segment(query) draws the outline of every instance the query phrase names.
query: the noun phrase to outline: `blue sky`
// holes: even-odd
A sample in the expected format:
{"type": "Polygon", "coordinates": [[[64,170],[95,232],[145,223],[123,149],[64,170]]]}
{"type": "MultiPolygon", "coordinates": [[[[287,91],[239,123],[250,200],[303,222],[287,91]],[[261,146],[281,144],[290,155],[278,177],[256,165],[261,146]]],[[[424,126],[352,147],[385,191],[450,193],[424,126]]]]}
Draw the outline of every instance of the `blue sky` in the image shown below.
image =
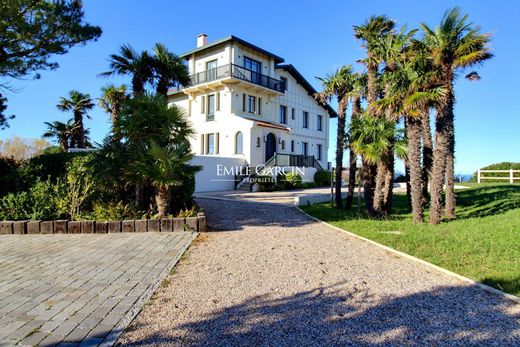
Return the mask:
{"type": "MultiPolygon", "coordinates": [[[[128,43],[138,50],[149,49],[157,42],[165,43],[173,52],[180,53],[194,48],[197,34],[205,32],[211,41],[233,34],[285,58],[286,62],[294,64],[310,82],[319,88],[314,76],[322,76],[342,65],[352,63],[363,57],[363,51],[352,35],[352,27],[374,14],[386,14],[400,25],[407,24],[409,28],[417,27],[421,21],[434,26],[448,7],[459,6],[486,32],[493,32],[492,48],[496,57],[478,70],[482,77],[481,82],[471,83],[459,78],[456,85],[456,173],[469,173],[484,165],[501,161],[520,161],[520,107],[518,102],[520,74],[518,59],[520,55],[520,40],[517,29],[520,16],[520,1],[382,1],[262,1],[258,2],[228,1],[224,3],[200,2],[195,6],[190,1],[84,0],[86,20],[103,28],[103,36],[96,42],[92,42],[83,47],[75,47],[68,54],[54,58],[60,65],[59,70],[42,72],[42,80],[11,82],[19,90],[18,94],[8,93],[8,112],[17,115],[10,128],[0,132],[0,140],[13,136],[38,137],[44,132],[44,121],[60,120],[65,121],[70,115],[59,112],[54,105],[73,88],[98,98],[101,87],[109,83],[130,82],[123,78],[97,78],[97,74],[107,70],[107,56],[116,52],[121,44],[128,43]]],[[[108,116],[97,107],[91,114],[92,119],[86,121],[94,141],[99,141],[109,132],[108,116]]],[[[335,124],[333,120],[329,161],[334,161],[335,124]]]]}

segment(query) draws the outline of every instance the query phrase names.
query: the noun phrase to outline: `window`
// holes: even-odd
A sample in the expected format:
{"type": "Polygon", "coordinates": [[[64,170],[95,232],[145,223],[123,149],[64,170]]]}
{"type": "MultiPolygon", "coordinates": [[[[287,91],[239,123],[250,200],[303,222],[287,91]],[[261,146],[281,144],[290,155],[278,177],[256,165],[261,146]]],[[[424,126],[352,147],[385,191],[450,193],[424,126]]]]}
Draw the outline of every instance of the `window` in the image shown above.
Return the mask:
{"type": "Polygon", "coordinates": [[[322,131],[322,124],[323,116],[321,115],[317,115],[317,129],[318,131],[322,131]]]}
{"type": "Polygon", "coordinates": [[[281,83],[281,87],[282,89],[280,90],[284,91],[287,90],[287,78],[283,77],[280,77],[281,83]]]}
{"type": "Polygon", "coordinates": [[[302,119],[302,127],[304,128],[308,128],[308,121],[309,115],[308,117],[308,112],[303,111],[302,116],[303,114],[302,119]]]}
{"type": "Polygon", "coordinates": [[[243,154],[243,136],[242,132],[237,132],[235,138],[235,154],[243,154]]]}
{"type": "Polygon", "coordinates": [[[254,60],[248,57],[244,57],[244,68],[250,70],[254,72],[261,73],[262,69],[261,70],[262,65],[261,62],[254,60]]]}
{"type": "Polygon", "coordinates": [[[295,108],[292,108],[292,112],[291,116],[292,120],[295,120],[295,108]]]}
{"type": "Polygon", "coordinates": [[[322,146],[323,145],[319,144],[317,146],[317,152],[316,154],[317,160],[322,160],[322,146]]]}
{"type": "Polygon", "coordinates": [[[206,64],[206,81],[212,81],[216,79],[217,65],[217,60],[211,60],[213,61],[208,61],[206,64]]]}
{"type": "Polygon", "coordinates": [[[256,147],[258,147],[258,149],[261,145],[261,141],[260,137],[257,137],[256,140],[256,147]]]}
{"type": "Polygon", "coordinates": [[[215,95],[213,94],[209,95],[208,95],[207,101],[208,99],[208,106],[207,108],[208,112],[206,116],[206,120],[209,121],[214,120],[215,108],[215,95]]]}
{"type": "Polygon", "coordinates": [[[251,113],[256,113],[256,97],[254,96],[249,95],[248,98],[248,112],[251,113]]]}
{"type": "Polygon", "coordinates": [[[258,98],[258,107],[257,111],[258,110],[257,114],[260,115],[262,114],[262,98],[258,98]]]}
{"type": "Polygon", "coordinates": [[[243,94],[242,99],[242,111],[245,112],[246,110],[246,94],[243,94]]]}
{"type": "Polygon", "coordinates": [[[281,149],[284,150],[285,150],[285,140],[282,140],[281,145],[281,149]]]}
{"type": "Polygon", "coordinates": [[[291,152],[294,152],[295,150],[295,141],[293,140],[291,140],[291,152]]]}
{"type": "Polygon", "coordinates": [[[308,143],[306,142],[302,142],[302,155],[307,156],[308,154],[308,143]]]}
{"type": "Polygon", "coordinates": [[[207,134],[207,141],[206,150],[206,154],[214,154],[215,152],[215,135],[213,134],[207,134]]]}
{"type": "Polygon", "coordinates": [[[280,123],[285,124],[287,123],[286,115],[287,111],[287,107],[281,105],[280,108],[280,123]]]}

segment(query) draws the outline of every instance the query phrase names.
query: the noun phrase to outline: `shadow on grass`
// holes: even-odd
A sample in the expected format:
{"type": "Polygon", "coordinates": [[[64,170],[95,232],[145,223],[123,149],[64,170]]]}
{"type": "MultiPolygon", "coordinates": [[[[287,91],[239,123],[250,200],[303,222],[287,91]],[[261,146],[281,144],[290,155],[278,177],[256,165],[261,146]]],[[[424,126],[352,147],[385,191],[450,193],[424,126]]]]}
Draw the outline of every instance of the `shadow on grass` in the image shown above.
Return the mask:
{"type": "Polygon", "coordinates": [[[481,282],[485,284],[500,290],[510,293],[520,293],[520,277],[513,278],[511,277],[504,278],[504,277],[493,276],[491,277],[484,278],[481,282]]]}
{"type": "Polygon", "coordinates": [[[488,185],[481,187],[457,191],[457,204],[458,210],[457,212],[458,218],[477,218],[501,214],[513,209],[520,208],[520,185],[488,185]]]}
{"type": "Polygon", "coordinates": [[[200,317],[195,316],[182,325],[173,325],[166,330],[146,334],[147,326],[135,324],[130,331],[130,345],[221,346],[333,346],[358,345],[362,346],[393,345],[518,345],[520,328],[519,314],[506,313],[513,303],[496,295],[491,295],[478,288],[472,286],[458,287],[446,286],[427,291],[380,300],[373,297],[371,291],[366,288],[341,283],[330,287],[318,287],[312,290],[297,293],[291,296],[274,298],[267,295],[257,296],[200,317]],[[132,329],[138,331],[132,335],[132,329]]]}

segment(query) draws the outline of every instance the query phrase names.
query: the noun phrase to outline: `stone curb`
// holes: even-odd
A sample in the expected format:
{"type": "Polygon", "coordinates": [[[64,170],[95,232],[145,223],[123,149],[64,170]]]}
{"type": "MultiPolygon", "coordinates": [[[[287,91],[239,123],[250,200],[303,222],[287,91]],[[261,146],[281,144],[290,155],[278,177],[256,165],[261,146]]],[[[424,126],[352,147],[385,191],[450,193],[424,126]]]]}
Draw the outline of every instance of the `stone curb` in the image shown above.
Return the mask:
{"type": "Polygon", "coordinates": [[[145,303],[150,299],[166,277],[176,265],[184,253],[190,246],[193,241],[197,238],[199,234],[194,232],[192,234],[190,242],[186,243],[186,245],[181,248],[164,269],[157,277],[157,283],[147,289],[122,318],[119,322],[97,347],[109,347],[114,345],[118,339],[143,308],[145,303]]]}
{"type": "Polygon", "coordinates": [[[348,234],[348,235],[371,244],[407,259],[427,266],[449,276],[454,277],[462,281],[476,286],[488,292],[493,293],[520,304],[520,297],[507,293],[482,283],[456,273],[431,263],[411,255],[394,249],[358,235],[335,226],[321,220],[307,213],[297,206],[294,207],[311,219],[323,224],[338,231],[348,234]]]}
{"type": "Polygon", "coordinates": [[[84,221],[68,221],[64,220],[44,221],[0,221],[0,234],[6,235],[9,234],[81,234],[105,233],[138,232],[164,232],[181,231],[198,232],[207,230],[206,218],[203,212],[199,212],[196,217],[138,220],[111,221],[109,222],[84,221]]]}

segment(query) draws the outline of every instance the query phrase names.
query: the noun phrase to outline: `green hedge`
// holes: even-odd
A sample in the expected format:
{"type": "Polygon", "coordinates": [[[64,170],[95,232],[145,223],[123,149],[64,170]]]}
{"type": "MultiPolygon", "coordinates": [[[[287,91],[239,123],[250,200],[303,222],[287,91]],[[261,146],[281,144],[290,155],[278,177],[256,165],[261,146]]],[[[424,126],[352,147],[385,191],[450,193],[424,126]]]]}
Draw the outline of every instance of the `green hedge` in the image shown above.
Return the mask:
{"type": "MultiPolygon", "coordinates": [[[[520,163],[510,162],[500,162],[483,167],[479,170],[520,170],[520,163]]],[[[510,174],[506,172],[502,173],[482,173],[481,176],[488,177],[509,177],[510,174]]],[[[502,179],[498,180],[485,179],[480,182],[487,183],[507,183],[508,181],[502,179]]],[[[478,172],[475,172],[471,178],[470,182],[477,182],[477,178],[478,172]]],[[[515,173],[515,177],[520,177],[520,173],[515,173]]]]}

